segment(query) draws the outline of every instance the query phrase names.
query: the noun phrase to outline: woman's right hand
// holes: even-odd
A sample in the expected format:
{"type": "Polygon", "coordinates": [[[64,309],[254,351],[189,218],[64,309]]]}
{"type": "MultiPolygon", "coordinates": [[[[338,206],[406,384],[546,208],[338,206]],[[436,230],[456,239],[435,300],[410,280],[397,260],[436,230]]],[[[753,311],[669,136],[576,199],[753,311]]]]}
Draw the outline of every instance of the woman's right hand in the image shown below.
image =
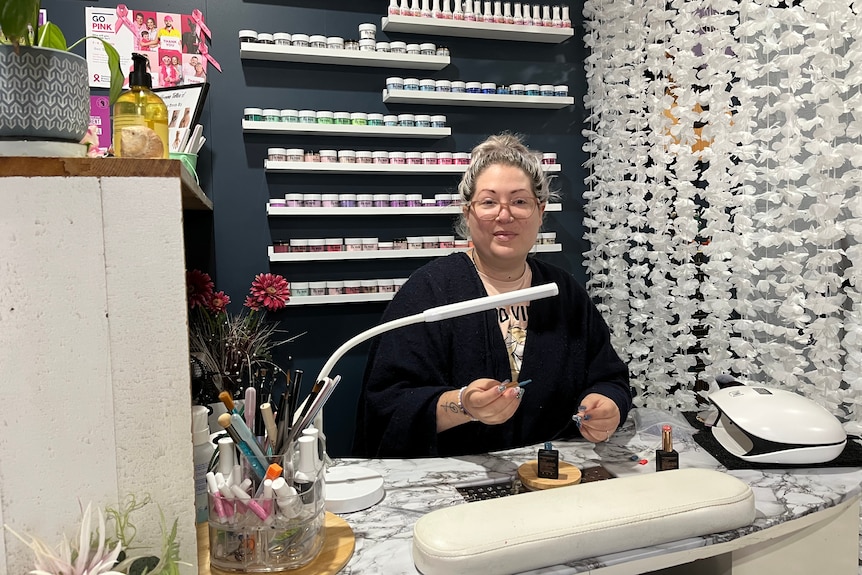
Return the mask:
{"type": "Polygon", "coordinates": [[[516,387],[500,391],[501,386],[505,383],[494,379],[486,378],[480,378],[470,383],[462,394],[462,404],[472,417],[488,425],[493,425],[503,423],[512,417],[520,405],[520,400],[524,392],[524,388],[516,387]]]}

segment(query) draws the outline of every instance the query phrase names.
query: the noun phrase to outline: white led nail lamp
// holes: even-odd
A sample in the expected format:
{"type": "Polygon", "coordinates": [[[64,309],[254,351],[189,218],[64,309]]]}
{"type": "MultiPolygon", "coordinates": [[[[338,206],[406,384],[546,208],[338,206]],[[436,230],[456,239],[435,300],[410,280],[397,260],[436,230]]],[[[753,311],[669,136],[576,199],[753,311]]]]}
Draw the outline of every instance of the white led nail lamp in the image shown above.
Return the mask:
{"type": "MultiPolygon", "coordinates": [[[[323,383],[321,390],[305,417],[294,426],[294,437],[314,421],[317,428],[322,431],[322,407],[333,392],[340,378],[330,379],[329,374],[345,353],[357,345],[373,337],[398,328],[421,322],[436,322],[517,303],[556,296],[560,290],[555,282],[502,294],[469,300],[432,308],[420,313],[387,322],[369,329],[353,337],[338,348],[325,363],[315,381],[323,383]]],[[[347,513],[367,508],[379,502],[384,496],[383,477],[374,470],[352,465],[331,467],[326,474],[326,509],[334,513],[347,513]]]]}

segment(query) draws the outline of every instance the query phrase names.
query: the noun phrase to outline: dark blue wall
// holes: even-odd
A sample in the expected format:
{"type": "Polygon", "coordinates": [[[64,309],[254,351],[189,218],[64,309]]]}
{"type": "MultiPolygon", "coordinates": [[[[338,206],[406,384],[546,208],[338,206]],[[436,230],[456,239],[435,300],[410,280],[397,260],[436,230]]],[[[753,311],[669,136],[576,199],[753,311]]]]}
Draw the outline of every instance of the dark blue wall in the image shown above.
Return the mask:
{"type": "MultiPolygon", "coordinates": [[[[565,252],[540,256],[563,267],[584,281],[581,253],[587,249],[582,239],[583,139],[584,50],[579,6],[572,6],[576,37],[558,45],[383,33],[379,24],[387,9],[388,0],[314,1],[179,1],[151,0],[128,7],[185,13],[201,8],[214,37],[210,50],[224,68],[222,74],[209,67],[210,92],[202,118],[208,142],[197,163],[202,186],[213,200],[214,268],[217,288],[226,291],[239,306],[255,274],[268,270],[295,281],[349,278],[405,277],[425,260],[388,260],[347,263],[268,263],[267,245],[293,237],[391,237],[446,233],[448,225],[441,217],[319,218],[267,218],[265,202],[288,192],[415,192],[427,196],[456,189],[456,177],[364,176],[264,174],[263,163],[267,147],[459,151],[467,151],[490,134],[502,131],[520,132],[532,148],[556,152],[564,170],[554,184],[563,193],[563,212],[548,214],[546,229],[556,231],[565,252]],[[358,37],[357,26],[365,21],[378,24],[378,39],[429,41],[450,48],[452,64],[438,72],[239,60],[238,29],[358,37]],[[245,135],[241,129],[242,109],[249,106],[341,111],[445,113],[454,135],[442,140],[401,140],[245,135]],[[381,95],[387,77],[392,75],[511,84],[516,83],[567,84],[576,104],[564,110],[395,106],[383,105],[381,95]]],[[[306,371],[305,386],[309,386],[330,353],[346,340],[378,322],[384,303],[293,307],[280,314],[283,328],[292,333],[309,332],[287,348],[292,360],[281,357],[279,362],[306,371]]],[[[349,455],[356,403],[367,346],[361,346],[345,357],[334,369],[344,380],[328,405],[324,422],[331,455],[349,455]]],[[[83,35],[84,4],[78,0],[44,0],[51,20],[60,23],[69,39],[83,35]]],[[[209,237],[190,237],[188,241],[209,246],[209,237]]]]}

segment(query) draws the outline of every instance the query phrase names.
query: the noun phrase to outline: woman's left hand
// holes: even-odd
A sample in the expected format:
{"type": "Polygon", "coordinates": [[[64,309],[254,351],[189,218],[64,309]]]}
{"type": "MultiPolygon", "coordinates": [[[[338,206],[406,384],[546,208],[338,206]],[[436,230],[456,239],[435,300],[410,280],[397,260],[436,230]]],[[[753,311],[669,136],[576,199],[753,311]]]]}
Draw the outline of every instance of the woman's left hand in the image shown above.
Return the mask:
{"type": "Polygon", "coordinates": [[[580,431],[584,438],[595,443],[608,441],[620,422],[620,413],[617,404],[607,397],[596,393],[591,393],[584,398],[580,406],[587,408],[579,412],[581,419],[580,431]]]}

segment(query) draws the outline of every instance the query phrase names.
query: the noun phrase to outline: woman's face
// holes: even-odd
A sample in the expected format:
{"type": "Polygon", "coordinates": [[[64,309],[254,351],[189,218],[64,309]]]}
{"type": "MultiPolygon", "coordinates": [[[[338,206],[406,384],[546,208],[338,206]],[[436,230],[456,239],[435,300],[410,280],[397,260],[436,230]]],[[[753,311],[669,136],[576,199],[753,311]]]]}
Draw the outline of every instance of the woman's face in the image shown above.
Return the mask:
{"type": "Polygon", "coordinates": [[[170,57],[166,55],[165,54],[162,59],[163,64],[167,66],[168,65],[170,64],[170,57]]]}
{"type": "Polygon", "coordinates": [[[172,56],[174,57],[171,57],[171,64],[175,66],[179,64],[179,60],[176,56],[172,56]]]}
{"type": "Polygon", "coordinates": [[[151,29],[151,30],[155,29],[156,26],[154,18],[149,17],[146,22],[147,28],[151,29]]]}
{"type": "Polygon", "coordinates": [[[534,248],[538,232],[541,226],[544,205],[539,204],[532,190],[530,178],[519,168],[502,164],[494,164],[485,169],[476,180],[475,192],[469,205],[465,207],[467,223],[475,248],[480,258],[497,267],[505,267],[518,265],[525,260],[528,253],[534,248]],[[481,208],[475,202],[484,202],[493,206],[493,202],[497,202],[500,209],[492,219],[480,219],[480,215],[491,216],[496,210],[492,208],[481,208]],[[531,214],[523,219],[513,217],[512,211],[508,207],[513,201],[520,205],[516,215],[524,215],[529,211],[529,207],[535,206],[531,214]]]}

